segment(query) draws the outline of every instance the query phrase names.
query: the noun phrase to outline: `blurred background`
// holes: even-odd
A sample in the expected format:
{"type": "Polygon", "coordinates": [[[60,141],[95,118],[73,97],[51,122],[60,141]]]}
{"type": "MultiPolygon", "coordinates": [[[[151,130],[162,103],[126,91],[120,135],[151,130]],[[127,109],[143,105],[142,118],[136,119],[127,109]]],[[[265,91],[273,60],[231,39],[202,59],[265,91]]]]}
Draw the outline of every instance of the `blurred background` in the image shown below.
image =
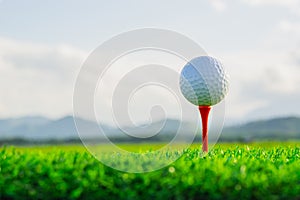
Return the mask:
{"type": "MultiPolygon", "coordinates": [[[[226,108],[225,127],[220,139],[224,141],[252,141],[256,139],[273,140],[284,140],[300,138],[300,79],[300,2],[296,0],[247,0],[173,1],[81,1],[45,1],[29,0],[25,1],[7,0],[0,0],[0,137],[1,143],[79,142],[72,115],[72,98],[74,85],[81,66],[90,53],[99,45],[117,34],[139,28],[150,27],[173,30],[187,36],[205,48],[209,55],[219,58],[223,63],[230,78],[230,91],[226,99],[226,108]]],[[[166,136],[174,130],[180,122],[175,118],[170,118],[162,134],[166,136]]],[[[109,119],[103,119],[109,133],[117,135],[117,131],[109,119]]],[[[84,124],[94,123],[82,118],[84,124]]],[[[121,141],[128,139],[116,138],[121,141]]],[[[136,107],[137,111],[142,108],[136,107]]],[[[186,124],[188,132],[188,122],[186,124]]]]}

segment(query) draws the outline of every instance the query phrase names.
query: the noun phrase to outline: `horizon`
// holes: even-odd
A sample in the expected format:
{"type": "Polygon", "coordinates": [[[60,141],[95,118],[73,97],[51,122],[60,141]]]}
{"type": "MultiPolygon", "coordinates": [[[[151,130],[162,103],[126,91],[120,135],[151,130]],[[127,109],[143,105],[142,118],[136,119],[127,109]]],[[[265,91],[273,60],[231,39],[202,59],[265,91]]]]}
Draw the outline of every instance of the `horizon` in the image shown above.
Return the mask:
{"type": "MultiPolygon", "coordinates": [[[[295,118],[300,119],[300,115],[288,115],[286,116],[277,116],[265,118],[251,120],[237,123],[233,124],[224,124],[224,128],[229,127],[235,127],[242,126],[247,124],[259,122],[270,121],[280,119],[284,119],[295,118]]],[[[0,118],[0,121],[7,120],[19,120],[23,119],[36,118],[45,119],[53,122],[54,121],[58,121],[62,119],[69,118],[75,118],[73,115],[65,115],[61,117],[55,118],[50,118],[45,116],[39,115],[29,115],[27,116],[23,116],[4,118],[0,118]]],[[[153,122],[151,124],[166,120],[176,121],[180,121],[180,119],[174,118],[165,118],[163,119],[158,119],[153,122]]],[[[102,122],[98,123],[99,124],[103,124],[101,125],[108,126],[113,128],[117,128],[116,127],[108,123],[106,124],[102,122]]],[[[76,118],[79,118],[81,120],[89,121],[95,123],[97,123],[97,121],[95,121],[79,117],[76,118]]],[[[142,124],[137,124],[138,126],[142,126],[148,123],[140,123],[142,124]]],[[[193,121],[183,121],[189,123],[193,121]]]]}

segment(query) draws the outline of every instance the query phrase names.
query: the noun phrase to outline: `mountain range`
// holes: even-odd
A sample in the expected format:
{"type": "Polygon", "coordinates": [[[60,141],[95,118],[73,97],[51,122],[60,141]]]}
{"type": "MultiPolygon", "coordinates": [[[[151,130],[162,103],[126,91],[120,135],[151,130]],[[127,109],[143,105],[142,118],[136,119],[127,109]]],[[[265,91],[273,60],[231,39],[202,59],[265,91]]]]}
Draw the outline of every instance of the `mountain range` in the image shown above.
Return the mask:
{"type": "MultiPolygon", "coordinates": [[[[0,120],[0,139],[12,139],[16,138],[30,140],[56,140],[79,139],[73,116],[67,116],[56,120],[52,120],[44,117],[34,116],[30,117],[26,117],[5,119],[0,120]]],[[[140,138],[145,138],[149,136],[154,137],[175,136],[177,130],[180,124],[180,120],[168,119],[164,122],[160,121],[155,122],[150,125],[143,124],[137,127],[121,127],[127,132],[140,138]],[[153,136],[152,133],[158,133],[153,136]]],[[[76,121],[84,130],[79,137],[86,138],[99,138],[104,137],[104,135],[99,133],[98,124],[92,121],[85,120],[80,118],[76,118],[76,121]]],[[[105,132],[105,136],[115,138],[118,137],[130,137],[119,128],[101,124],[101,129],[105,132]]],[[[191,132],[193,126],[188,122],[183,122],[181,125],[183,130],[187,132],[191,132]]]]}
{"type": "Polygon", "coordinates": [[[294,139],[300,139],[300,117],[283,117],[281,118],[276,118],[264,120],[260,120],[251,122],[237,126],[224,127],[222,134],[221,139],[231,140],[236,139],[248,140],[271,139],[285,140],[294,139]]]}
{"type": "MultiPolygon", "coordinates": [[[[29,140],[56,140],[79,139],[74,120],[72,116],[68,116],[56,120],[52,120],[44,117],[36,116],[30,116],[32,117],[27,117],[3,119],[0,120],[0,140],[15,139],[15,138],[29,140]]],[[[281,118],[277,118],[265,120],[260,120],[247,123],[240,125],[229,126],[224,128],[220,139],[229,141],[236,140],[276,139],[280,140],[293,139],[300,139],[300,117],[283,117],[281,118]]],[[[181,121],[173,119],[167,119],[164,126],[157,135],[153,136],[154,140],[164,137],[170,138],[174,137],[181,121]]],[[[87,135],[81,135],[81,137],[92,138],[96,138],[99,136],[98,131],[97,124],[91,121],[81,119],[77,119],[82,126],[87,127],[87,135]]],[[[102,125],[102,127],[108,137],[116,138],[121,137],[130,137],[119,129],[106,125],[102,125]]],[[[156,130],[160,127],[162,122],[158,121],[147,127],[141,134],[143,136],[147,136],[147,130],[150,133],[156,130]]],[[[183,122],[182,125],[187,137],[192,136],[193,126],[188,122],[183,122]]],[[[135,133],[140,130],[135,127],[127,127],[128,132],[135,133]]],[[[201,137],[199,133],[197,137],[201,137]]]]}

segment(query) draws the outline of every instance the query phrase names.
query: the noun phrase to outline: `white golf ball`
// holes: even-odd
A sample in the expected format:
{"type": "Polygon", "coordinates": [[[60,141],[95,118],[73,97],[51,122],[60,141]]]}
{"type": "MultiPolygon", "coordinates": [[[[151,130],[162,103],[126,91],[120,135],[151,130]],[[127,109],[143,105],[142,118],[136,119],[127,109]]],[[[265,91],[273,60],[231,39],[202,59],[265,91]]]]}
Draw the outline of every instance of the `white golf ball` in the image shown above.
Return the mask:
{"type": "Polygon", "coordinates": [[[208,56],[201,56],[193,59],[185,65],[181,72],[180,79],[180,88],[182,93],[188,101],[195,105],[208,106],[214,105],[220,102],[224,98],[228,91],[229,84],[228,77],[225,72],[223,66],[220,61],[212,57],[208,56]]]}

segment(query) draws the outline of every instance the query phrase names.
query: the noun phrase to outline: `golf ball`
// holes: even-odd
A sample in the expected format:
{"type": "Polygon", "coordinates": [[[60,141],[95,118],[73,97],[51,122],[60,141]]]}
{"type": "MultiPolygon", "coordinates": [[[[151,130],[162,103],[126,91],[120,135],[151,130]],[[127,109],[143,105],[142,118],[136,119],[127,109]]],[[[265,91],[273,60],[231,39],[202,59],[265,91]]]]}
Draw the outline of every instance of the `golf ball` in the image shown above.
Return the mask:
{"type": "Polygon", "coordinates": [[[190,102],[195,105],[208,106],[214,105],[220,102],[225,96],[228,91],[229,84],[228,77],[225,72],[223,66],[220,61],[212,57],[208,56],[201,56],[193,59],[185,65],[181,72],[180,77],[180,88],[182,93],[186,99],[190,102]]]}

